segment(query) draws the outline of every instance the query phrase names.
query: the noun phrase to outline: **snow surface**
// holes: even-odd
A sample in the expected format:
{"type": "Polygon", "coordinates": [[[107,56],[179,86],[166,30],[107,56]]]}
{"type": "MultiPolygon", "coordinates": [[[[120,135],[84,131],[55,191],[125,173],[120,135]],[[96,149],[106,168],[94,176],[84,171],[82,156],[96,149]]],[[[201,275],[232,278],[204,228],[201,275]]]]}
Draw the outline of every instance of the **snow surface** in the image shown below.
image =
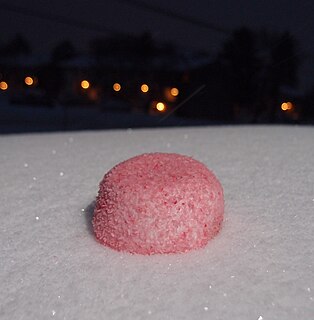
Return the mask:
{"type": "Polygon", "coordinates": [[[222,126],[198,128],[124,130],[92,132],[16,135],[0,136],[1,221],[0,226],[0,319],[232,319],[251,320],[314,319],[314,169],[314,131],[313,127],[281,126],[222,126]],[[201,161],[214,171],[224,187],[226,209],[223,230],[203,249],[185,254],[145,256],[116,252],[97,243],[91,231],[91,217],[98,184],[106,171],[119,162],[137,154],[154,151],[183,153],[201,161]]]}

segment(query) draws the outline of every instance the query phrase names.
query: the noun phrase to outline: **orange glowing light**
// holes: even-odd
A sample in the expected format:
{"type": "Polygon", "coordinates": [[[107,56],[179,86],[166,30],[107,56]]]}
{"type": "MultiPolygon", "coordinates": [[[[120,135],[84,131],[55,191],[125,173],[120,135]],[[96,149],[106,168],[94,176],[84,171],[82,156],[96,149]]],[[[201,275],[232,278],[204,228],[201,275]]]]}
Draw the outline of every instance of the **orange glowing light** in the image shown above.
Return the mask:
{"type": "Polygon", "coordinates": [[[166,109],[166,107],[164,103],[160,102],[159,101],[156,105],[156,109],[160,112],[164,112],[166,109]]]}
{"type": "Polygon", "coordinates": [[[141,86],[141,90],[143,93],[147,93],[149,90],[149,86],[146,84],[142,84],[141,86]]]}
{"type": "Polygon", "coordinates": [[[285,102],[281,104],[281,109],[284,111],[288,110],[287,109],[287,102],[286,104],[285,102]]]}
{"type": "Polygon", "coordinates": [[[32,77],[28,76],[24,79],[24,81],[26,85],[30,86],[34,84],[34,79],[32,77]]]}
{"type": "Polygon", "coordinates": [[[91,86],[90,85],[89,81],[85,80],[84,80],[82,81],[81,82],[81,87],[86,90],[87,89],[91,86]]]}
{"type": "Polygon", "coordinates": [[[284,111],[288,111],[293,109],[293,104],[290,102],[285,102],[281,104],[281,109],[284,111]]]}
{"type": "Polygon", "coordinates": [[[179,95],[179,91],[178,88],[172,87],[174,88],[171,88],[170,92],[172,96],[177,97],[179,95]]]}
{"type": "Polygon", "coordinates": [[[1,81],[0,84],[0,89],[4,91],[8,89],[8,85],[7,82],[3,81],[1,81]]]}
{"type": "Polygon", "coordinates": [[[121,85],[118,83],[114,83],[113,88],[114,91],[119,92],[121,89],[121,85]]]}

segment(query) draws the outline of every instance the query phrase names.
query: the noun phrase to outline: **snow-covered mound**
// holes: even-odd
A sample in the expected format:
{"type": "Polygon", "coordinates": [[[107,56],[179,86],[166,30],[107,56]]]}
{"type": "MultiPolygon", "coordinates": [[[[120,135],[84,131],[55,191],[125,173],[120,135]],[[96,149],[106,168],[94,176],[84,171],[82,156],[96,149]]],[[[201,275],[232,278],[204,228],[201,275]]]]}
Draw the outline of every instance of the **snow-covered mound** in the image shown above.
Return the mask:
{"type": "Polygon", "coordinates": [[[219,127],[132,130],[0,136],[1,221],[0,226],[0,319],[167,319],[228,319],[251,320],[314,319],[314,168],[314,128],[286,126],[234,127],[219,127]],[[221,232],[203,249],[184,254],[144,256],[118,252],[97,243],[92,233],[91,220],[99,183],[104,173],[121,161],[141,153],[158,151],[186,154],[200,161],[213,170],[223,186],[225,194],[225,220],[221,232]]]}

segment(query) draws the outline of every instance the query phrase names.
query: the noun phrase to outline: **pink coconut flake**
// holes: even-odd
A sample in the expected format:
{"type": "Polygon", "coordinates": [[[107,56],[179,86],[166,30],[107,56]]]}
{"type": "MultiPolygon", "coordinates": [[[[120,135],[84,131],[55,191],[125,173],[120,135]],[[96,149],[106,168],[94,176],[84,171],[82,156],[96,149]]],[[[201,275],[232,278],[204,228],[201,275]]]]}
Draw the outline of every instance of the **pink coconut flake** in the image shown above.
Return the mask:
{"type": "Polygon", "coordinates": [[[171,253],[180,253],[203,247],[218,233],[222,225],[224,209],[223,189],[220,183],[213,173],[202,163],[184,155],[165,153],[150,153],[136,156],[117,165],[106,174],[101,182],[93,219],[93,226],[96,238],[100,243],[119,251],[126,251],[145,255],[171,253]]]}

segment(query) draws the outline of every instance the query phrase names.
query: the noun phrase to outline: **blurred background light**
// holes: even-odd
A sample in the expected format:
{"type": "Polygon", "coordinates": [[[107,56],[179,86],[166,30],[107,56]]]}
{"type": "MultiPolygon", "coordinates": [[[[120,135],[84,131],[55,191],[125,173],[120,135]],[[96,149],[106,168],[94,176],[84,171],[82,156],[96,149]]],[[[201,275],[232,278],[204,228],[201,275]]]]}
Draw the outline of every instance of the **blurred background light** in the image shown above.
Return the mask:
{"type": "Polygon", "coordinates": [[[34,84],[34,79],[32,77],[28,76],[26,77],[25,77],[24,81],[26,85],[31,86],[34,84]]]}
{"type": "Polygon", "coordinates": [[[8,89],[8,85],[7,82],[3,81],[1,81],[0,84],[0,89],[4,91],[8,89]]]}
{"type": "Polygon", "coordinates": [[[177,97],[179,95],[179,91],[178,88],[174,87],[172,88],[171,88],[170,92],[172,96],[177,97]]]}
{"type": "Polygon", "coordinates": [[[164,98],[169,102],[175,102],[177,99],[178,94],[179,96],[179,90],[175,87],[165,87],[164,90],[164,98]]]}
{"type": "Polygon", "coordinates": [[[288,111],[293,109],[293,104],[290,102],[283,102],[281,105],[282,112],[283,111],[288,111]]]}
{"type": "Polygon", "coordinates": [[[84,80],[82,81],[81,82],[81,87],[86,90],[87,89],[91,86],[90,85],[89,81],[85,80],[84,80]]]}
{"type": "Polygon", "coordinates": [[[164,112],[166,109],[166,107],[164,103],[162,102],[158,102],[156,105],[156,109],[160,112],[164,112]]]}
{"type": "Polygon", "coordinates": [[[147,93],[149,90],[149,86],[146,84],[142,84],[141,86],[141,90],[143,93],[147,93]]]}
{"type": "Polygon", "coordinates": [[[113,88],[114,91],[119,92],[121,89],[121,85],[118,83],[114,83],[113,88]]]}

